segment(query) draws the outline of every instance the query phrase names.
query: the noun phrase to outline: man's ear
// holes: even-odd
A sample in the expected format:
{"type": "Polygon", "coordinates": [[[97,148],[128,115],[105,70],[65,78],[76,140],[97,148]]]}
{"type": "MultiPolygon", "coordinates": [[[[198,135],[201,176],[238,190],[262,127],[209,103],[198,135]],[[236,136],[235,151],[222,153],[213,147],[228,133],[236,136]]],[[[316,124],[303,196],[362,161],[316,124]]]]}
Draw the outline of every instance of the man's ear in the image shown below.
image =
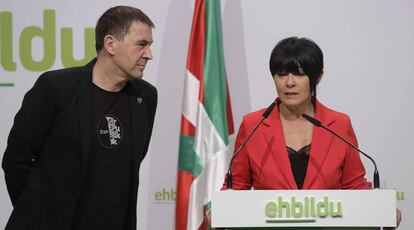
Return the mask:
{"type": "Polygon", "coordinates": [[[116,41],[115,42],[116,38],[112,35],[108,34],[104,37],[104,48],[110,55],[114,55],[115,54],[115,50],[114,48],[116,41]]]}
{"type": "Polygon", "coordinates": [[[323,76],[324,72],[322,69],[321,73],[318,78],[317,83],[318,84],[319,84],[323,76]]]}

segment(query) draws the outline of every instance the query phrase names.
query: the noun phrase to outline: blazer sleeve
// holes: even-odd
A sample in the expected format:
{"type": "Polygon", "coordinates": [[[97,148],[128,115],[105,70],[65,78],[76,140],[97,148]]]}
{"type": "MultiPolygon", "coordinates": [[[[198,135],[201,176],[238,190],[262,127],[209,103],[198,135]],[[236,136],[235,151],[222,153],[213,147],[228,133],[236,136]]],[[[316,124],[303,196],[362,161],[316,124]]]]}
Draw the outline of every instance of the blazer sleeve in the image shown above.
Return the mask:
{"type": "MultiPolygon", "coordinates": [[[[232,169],[233,187],[232,189],[237,190],[247,190],[251,189],[252,185],[252,180],[247,145],[245,145],[241,150],[238,155],[234,158],[231,169],[232,169]]],[[[248,134],[246,131],[246,123],[245,118],[240,126],[235,142],[234,151],[238,151],[237,150],[246,138],[248,134]]],[[[227,175],[226,175],[222,190],[227,190],[227,175]]]]}
{"type": "MultiPolygon", "coordinates": [[[[345,158],[343,166],[343,172],[341,180],[342,189],[366,189],[370,187],[370,183],[365,178],[365,169],[362,162],[360,157],[360,153],[354,149],[350,146],[348,146],[346,152],[345,158]]],[[[357,139],[350,120],[348,116],[346,116],[346,121],[345,121],[347,132],[346,134],[348,139],[356,146],[358,146],[357,139]]]]}
{"type": "Polygon", "coordinates": [[[15,117],[14,122],[9,135],[6,149],[3,156],[2,166],[5,173],[5,178],[7,189],[14,207],[29,175],[32,168],[36,163],[39,157],[53,121],[53,111],[54,97],[50,83],[50,79],[44,74],[38,78],[32,89],[25,94],[22,105],[15,117]]]}

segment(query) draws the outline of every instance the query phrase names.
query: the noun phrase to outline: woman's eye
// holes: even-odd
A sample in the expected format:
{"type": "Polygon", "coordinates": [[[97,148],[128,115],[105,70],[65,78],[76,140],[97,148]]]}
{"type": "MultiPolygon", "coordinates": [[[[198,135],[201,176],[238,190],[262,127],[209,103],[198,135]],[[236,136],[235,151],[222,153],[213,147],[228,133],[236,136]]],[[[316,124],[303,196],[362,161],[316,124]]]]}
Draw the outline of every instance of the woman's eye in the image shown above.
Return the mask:
{"type": "Polygon", "coordinates": [[[287,74],[289,73],[281,72],[276,74],[276,75],[280,77],[285,76],[289,75],[287,74]]]}

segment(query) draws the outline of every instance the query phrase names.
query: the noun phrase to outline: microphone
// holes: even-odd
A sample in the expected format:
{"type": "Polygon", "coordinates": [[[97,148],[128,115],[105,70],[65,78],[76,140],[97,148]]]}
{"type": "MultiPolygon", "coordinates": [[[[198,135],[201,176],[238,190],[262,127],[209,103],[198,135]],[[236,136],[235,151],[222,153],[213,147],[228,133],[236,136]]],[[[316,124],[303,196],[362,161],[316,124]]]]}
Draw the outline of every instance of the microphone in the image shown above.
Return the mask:
{"type": "Polygon", "coordinates": [[[247,137],[242,143],[237,150],[233,155],[230,161],[228,173],[227,171],[227,188],[228,190],[232,190],[233,185],[232,180],[232,172],[231,168],[233,161],[238,154],[253,134],[265,119],[270,115],[274,108],[276,104],[274,101],[266,110],[263,114],[262,117],[262,118],[252,131],[251,131],[247,137]]]}
{"type": "Polygon", "coordinates": [[[340,139],[359,152],[369,159],[371,160],[374,165],[374,188],[380,188],[380,183],[379,174],[376,163],[373,158],[372,158],[368,155],[359,149],[353,144],[344,138],[342,137],[332,130],[328,128],[321,123],[321,121],[317,120],[317,119],[306,114],[302,114],[303,119],[304,118],[314,125],[318,127],[320,127],[328,131],[340,139]]]}

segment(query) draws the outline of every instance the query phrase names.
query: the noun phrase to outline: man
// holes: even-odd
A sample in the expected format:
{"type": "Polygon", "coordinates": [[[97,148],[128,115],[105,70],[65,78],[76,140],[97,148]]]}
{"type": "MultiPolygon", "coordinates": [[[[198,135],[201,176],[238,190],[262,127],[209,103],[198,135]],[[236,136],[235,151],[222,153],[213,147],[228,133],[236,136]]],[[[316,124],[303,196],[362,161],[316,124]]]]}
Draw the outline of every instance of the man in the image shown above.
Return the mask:
{"type": "Polygon", "coordinates": [[[136,209],[139,166],[147,151],[151,135],[157,102],[157,92],[153,86],[141,79],[147,62],[152,59],[151,51],[153,22],[139,9],[119,5],[108,10],[98,20],[96,28],[96,43],[97,57],[85,66],[48,72],[41,75],[31,90],[25,95],[22,106],[15,118],[2,163],[8,190],[14,209],[6,226],[7,230],[27,230],[31,229],[46,230],[101,230],[136,229],[136,209]]]}

